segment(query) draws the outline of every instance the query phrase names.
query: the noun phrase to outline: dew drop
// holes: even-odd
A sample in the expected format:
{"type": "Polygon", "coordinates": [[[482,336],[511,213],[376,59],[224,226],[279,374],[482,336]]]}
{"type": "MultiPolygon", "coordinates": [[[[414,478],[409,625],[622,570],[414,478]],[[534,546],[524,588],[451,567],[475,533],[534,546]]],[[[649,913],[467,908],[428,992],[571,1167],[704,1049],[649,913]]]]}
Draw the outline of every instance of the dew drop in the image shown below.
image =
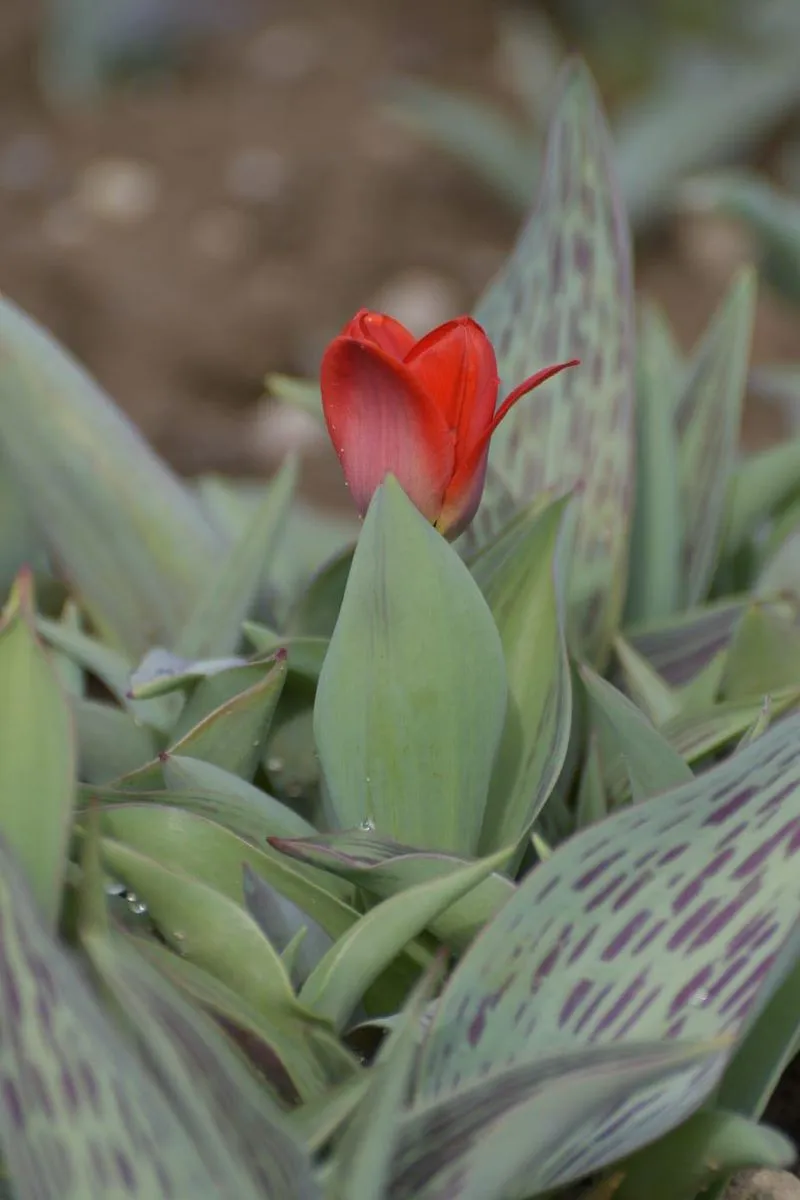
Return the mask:
{"type": "Polygon", "coordinates": [[[365,818],[359,825],[359,829],[364,832],[375,832],[375,825],[373,821],[369,818],[365,818]]]}
{"type": "Polygon", "coordinates": [[[267,768],[270,773],[278,773],[282,771],[285,765],[283,760],[278,757],[270,757],[267,761],[267,768]]]}
{"type": "Polygon", "coordinates": [[[702,1007],[709,1001],[709,993],[707,989],[703,988],[698,988],[691,995],[688,1002],[692,1007],[702,1007]]]}
{"type": "Polygon", "coordinates": [[[133,891],[128,891],[125,895],[125,899],[131,912],[136,915],[141,915],[147,912],[147,906],[133,891]]]}

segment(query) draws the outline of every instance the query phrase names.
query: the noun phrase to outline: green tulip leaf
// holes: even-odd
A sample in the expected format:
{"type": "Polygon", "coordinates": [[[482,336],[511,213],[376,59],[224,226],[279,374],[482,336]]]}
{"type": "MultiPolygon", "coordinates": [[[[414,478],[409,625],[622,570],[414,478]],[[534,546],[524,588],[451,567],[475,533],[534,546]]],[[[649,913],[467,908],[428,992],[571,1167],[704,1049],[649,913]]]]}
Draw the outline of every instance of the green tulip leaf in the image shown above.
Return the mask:
{"type": "Polygon", "coordinates": [[[562,494],[582,484],[571,586],[572,628],[584,653],[602,663],[620,618],[624,601],[633,492],[635,377],[630,235],[615,176],[611,140],[590,73],[579,60],[566,65],[549,130],[538,199],[511,257],[477,305],[475,316],[495,346],[504,389],[508,391],[544,365],[577,357],[582,364],[563,373],[515,407],[492,437],[486,486],[478,514],[462,540],[467,551],[492,540],[505,522],[539,493],[550,489],[562,494]]]}
{"type": "Polygon", "coordinates": [[[279,538],[283,535],[297,479],[297,460],[291,457],[280,470],[239,536],[207,585],[200,593],[175,646],[176,653],[190,659],[225,655],[234,652],[240,640],[242,623],[251,612],[260,586],[279,538]]]}
{"type": "Polygon", "coordinates": [[[37,1196],[45,1200],[80,1200],[113,1192],[142,1200],[168,1195],[216,1200],[221,1194],[247,1200],[263,1200],[263,1191],[224,1139],[210,1111],[197,1105],[192,1113],[176,1105],[172,1089],[164,1090],[146,1061],[103,1010],[74,961],[45,928],[36,902],[4,840],[0,837],[0,910],[4,934],[1,954],[4,985],[0,990],[0,1022],[15,1035],[1,1039],[0,1060],[4,1081],[4,1100],[0,1110],[0,1134],[5,1168],[15,1197],[37,1196]]]}
{"type": "MultiPolygon", "coordinates": [[[[468,865],[464,860],[448,854],[418,851],[359,829],[302,839],[269,838],[270,845],[291,857],[344,878],[382,900],[399,894],[416,885],[452,874],[468,865]]],[[[515,885],[502,874],[493,873],[429,923],[429,930],[454,952],[461,952],[488,920],[494,915],[513,892],[515,885]]]]}
{"type": "Polygon", "coordinates": [[[314,731],[323,773],[338,824],[346,828],[366,824],[385,836],[422,848],[470,854],[477,848],[494,760],[506,713],[507,689],[502,644],[487,604],[460,557],[419,513],[391,476],[373,495],[351,567],[341,611],[319,681],[314,712],[314,731]]]}
{"type": "Polygon", "coordinates": [[[700,602],[707,596],[721,550],[736,458],[756,297],[756,272],[743,267],[689,364],[688,377],[675,414],[680,456],[680,508],[683,525],[681,558],[684,608],[700,602]]]}
{"type": "MultiPolygon", "coordinates": [[[[417,1080],[420,1103],[443,1097],[480,1079],[483,1068],[539,1061],[548,1055],[604,1045],[620,1047],[644,1040],[709,1042],[724,1036],[734,1043],[764,1009],[787,973],[782,955],[800,920],[800,883],[795,860],[800,844],[800,717],[790,717],[741,752],[688,783],[615,814],[575,836],[527,875],[512,897],[477,938],[453,972],[436,1007],[423,1050],[417,1080]]],[[[634,1091],[590,1129],[577,1122],[565,1183],[630,1153],[684,1121],[719,1086],[730,1052],[692,1072],[676,1085],[634,1091]]]]}
{"type": "Polygon", "coordinates": [[[683,369],[670,330],[659,310],[647,304],[642,316],[639,340],[637,407],[636,495],[632,528],[628,587],[625,612],[627,621],[652,621],[669,616],[679,609],[681,601],[681,548],[682,536],[678,442],[675,424],[677,402],[683,380],[683,369]]]}
{"type": "Polygon", "coordinates": [[[20,573],[0,624],[0,677],[4,683],[0,692],[0,834],[24,869],[37,904],[52,927],[56,923],[60,907],[75,792],[76,749],[69,704],[48,655],[36,636],[33,587],[29,573],[20,573]]]}
{"type": "Polygon", "coordinates": [[[518,520],[472,565],[472,572],[490,608],[502,641],[509,685],[509,700],[503,735],[494,768],[479,848],[483,854],[524,839],[550,794],[564,764],[569,737],[572,704],[570,672],[565,640],[563,601],[563,580],[558,579],[557,546],[564,531],[566,500],[559,500],[542,511],[536,506],[529,519],[518,520]]]}
{"type": "Polygon", "coordinates": [[[448,875],[415,885],[384,901],[364,915],[331,949],[321,960],[300,991],[299,1000],[331,1021],[335,1028],[342,1029],[362,995],[407,943],[424,931],[434,919],[507,862],[511,852],[507,849],[474,863],[466,864],[448,875]]]}
{"type": "Polygon", "coordinates": [[[191,495],[148,446],[142,436],[68,354],[39,325],[4,298],[0,302],[0,444],[5,469],[16,482],[55,560],[83,601],[101,631],[134,660],[155,644],[174,645],[225,543],[191,495]]]}

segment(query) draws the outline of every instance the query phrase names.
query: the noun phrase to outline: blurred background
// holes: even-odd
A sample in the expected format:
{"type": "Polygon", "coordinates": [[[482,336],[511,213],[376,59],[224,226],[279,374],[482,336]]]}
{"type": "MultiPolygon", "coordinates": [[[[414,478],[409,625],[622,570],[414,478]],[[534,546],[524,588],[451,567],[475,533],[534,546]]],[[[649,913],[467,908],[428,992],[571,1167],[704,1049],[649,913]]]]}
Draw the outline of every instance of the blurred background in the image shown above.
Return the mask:
{"type": "Polygon", "coordinates": [[[692,346],[741,260],[757,258],[763,274],[755,351],[756,374],[744,428],[748,446],[764,445],[795,429],[800,390],[800,107],[800,0],[526,0],[73,0],[0,0],[0,289],[45,324],[82,360],[167,458],[182,472],[270,473],[289,445],[301,444],[310,455],[306,484],[319,499],[338,500],[339,474],[312,418],[274,403],[264,391],[267,372],[312,377],[325,341],[362,305],[388,310],[420,332],[470,306],[508,252],[535,185],[543,132],[559,65],[571,50],[587,57],[612,119],[623,187],[637,238],[637,286],[663,304],[683,348],[692,346]]]}

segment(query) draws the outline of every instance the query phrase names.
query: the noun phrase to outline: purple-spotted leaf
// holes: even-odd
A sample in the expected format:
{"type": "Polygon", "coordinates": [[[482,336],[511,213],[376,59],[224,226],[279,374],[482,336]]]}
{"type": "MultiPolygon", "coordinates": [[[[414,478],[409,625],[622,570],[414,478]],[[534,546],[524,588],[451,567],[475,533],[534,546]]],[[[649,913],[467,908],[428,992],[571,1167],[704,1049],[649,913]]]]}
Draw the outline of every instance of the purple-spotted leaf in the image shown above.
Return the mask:
{"type": "Polygon", "coordinates": [[[69,355],[36,323],[4,298],[0,302],[0,443],[5,468],[15,481],[55,561],[77,591],[100,629],[135,660],[154,644],[173,645],[226,542],[181,483],[147,445],[141,435],[69,355]]]}
{"type": "MultiPolygon", "coordinates": [[[[467,861],[453,855],[415,850],[362,830],[355,830],[301,839],[269,838],[270,844],[283,853],[347,879],[380,899],[386,899],[420,883],[448,875],[465,866],[467,861]]],[[[452,950],[460,952],[514,891],[515,885],[504,875],[493,873],[466,895],[429,923],[429,930],[452,950]]]]}
{"type": "Polygon", "coordinates": [[[1,950],[0,1025],[10,1033],[0,1044],[3,1087],[0,1096],[0,1139],[5,1169],[15,1196],[43,1200],[82,1200],[96,1196],[123,1195],[144,1200],[159,1196],[190,1196],[198,1200],[215,1200],[221,1195],[263,1200],[263,1193],[248,1170],[226,1144],[210,1113],[190,1124],[164,1092],[142,1058],[108,1018],[73,961],[46,930],[24,878],[4,841],[0,838],[0,900],[1,950]]]}
{"type": "Polygon", "coordinates": [[[729,646],[733,631],[747,604],[746,599],[725,599],[707,606],[694,608],[661,623],[627,629],[625,635],[628,641],[672,687],[680,687],[688,684],[729,646]]]}
{"type": "Polygon", "coordinates": [[[287,1129],[277,1100],[254,1078],[219,1028],[174,988],[134,947],[135,943],[109,928],[96,820],[92,820],[85,840],[79,901],[78,928],[81,945],[108,994],[118,1006],[141,1057],[196,1141],[206,1136],[209,1122],[230,1152],[262,1189],[262,1194],[280,1200],[317,1200],[319,1192],[312,1175],[310,1159],[287,1129]]]}
{"type": "Polygon", "coordinates": [[[755,308],[756,274],[750,267],[741,270],[692,360],[675,416],[680,448],[680,500],[683,529],[681,561],[684,606],[696,605],[706,597],[720,553],[735,465],[755,308]]]}
{"type": "MultiPolygon", "coordinates": [[[[395,1159],[390,1195],[395,1200],[478,1200],[496,1196],[532,1196],[569,1182],[616,1157],[613,1131],[605,1144],[592,1142],[591,1137],[625,1101],[654,1087],[679,1088],[701,1069],[716,1066],[724,1054],[720,1046],[653,1042],[585,1047],[544,1057],[536,1062],[497,1067],[469,1083],[431,1101],[414,1104],[402,1124],[399,1151],[395,1159]]],[[[658,1130],[657,1118],[650,1125],[658,1130]]]]}
{"type": "Polygon", "coordinates": [[[503,524],[539,492],[550,488],[562,492],[584,485],[575,545],[571,593],[574,630],[587,654],[602,661],[620,617],[624,600],[633,486],[635,374],[634,359],[630,236],[612,163],[613,153],[605,119],[589,72],[580,61],[572,61],[565,69],[548,137],[543,174],[536,204],[508,262],[477,305],[476,316],[495,346],[506,392],[543,365],[575,356],[582,362],[515,407],[492,438],[486,488],[477,517],[461,541],[468,551],[494,538],[503,524]]]}
{"type": "MultiPolygon", "coordinates": [[[[765,1006],[780,980],[772,970],[800,918],[800,716],[777,725],[737,755],[691,782],[620,812],[576,835],[526,877],[510,900],[473,943],[448,982],[436,1010],[422,1056],[418,1089],[420,1101],[442,1096],[479,1078],[486,1067],[534,1061],[565,1049],[651,1039],[706,1041],[725,1035],[735,1039],[765,1006]]],[[[685,1119],[714,1090],[725,1062],[701,1069],[675,1089],[656,1087],[637,1094],[598,1127],[580,1129],[574,1155],[582,1174],[613,1143],[615,1156],[630,1153],[652,1137],[655,1120],[660,1134],[685,1119]]]]}

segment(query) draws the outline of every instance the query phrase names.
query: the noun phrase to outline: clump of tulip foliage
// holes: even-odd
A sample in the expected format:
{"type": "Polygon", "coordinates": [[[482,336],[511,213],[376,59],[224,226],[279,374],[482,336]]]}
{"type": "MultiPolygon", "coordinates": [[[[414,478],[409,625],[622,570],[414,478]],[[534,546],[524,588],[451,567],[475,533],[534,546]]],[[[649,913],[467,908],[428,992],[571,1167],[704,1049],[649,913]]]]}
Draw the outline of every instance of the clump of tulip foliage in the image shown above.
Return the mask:
{"type": "Polygon", "coordinates": [[[742,270],[691,356],[682,356],[661,313],[645,301],[634,310],[630,242],[602,111],[584,66],[569,64],[556,97],[540,191],[513,253],[476,307],[417,341],[389,316],[361,311],[325,351],[319,381],[271,380],[275,393],[312,409],[327,426],[354,500],[351,521],[313,513],[296,498],[293,460],[263,489],[214,478],[179,482],[64,350],[8,301],[0,302],[0,476],[4,499],[0,563],[7,596],[0,638],[0,1151],[14,1197],[59,1200],[116,1197],[271,1200],[511,1200],[564,1193],[666,1200],[718,1194],[739,1166],[791,1164],[794,1145],[759,1119],[798,1043],[800,876],[800,444],[742,459],[736,450],[756,292],[753,272],[742,270]]]}

